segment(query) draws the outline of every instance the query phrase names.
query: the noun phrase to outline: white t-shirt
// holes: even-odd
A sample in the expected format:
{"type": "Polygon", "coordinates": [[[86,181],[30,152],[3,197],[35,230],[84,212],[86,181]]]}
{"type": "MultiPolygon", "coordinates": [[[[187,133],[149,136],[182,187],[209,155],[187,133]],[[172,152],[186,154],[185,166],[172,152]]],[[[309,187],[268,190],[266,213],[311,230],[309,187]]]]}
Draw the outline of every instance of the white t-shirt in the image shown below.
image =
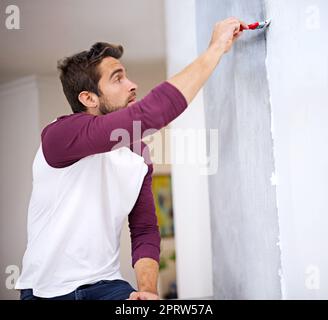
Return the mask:
{"type": "Polygon", "coordinates": [[[112,151],[88,156],[67,167],[58,169],[48,165],[45,159],[40,145],[33,163],[33,188],[28,211],[28,242],[26,251],[24,255],[22,273],[17,282],[15,289],[32,289],[35,296],[47,298],[67,294],[84,284],[89,284],[102,280],[123,279],[120,273],[119,251],[121,230],[125,219],[132,209],[138,197],[143,181],[148,169],[143,157],[133,152],[129,148],[125,147],[112,151]]]}

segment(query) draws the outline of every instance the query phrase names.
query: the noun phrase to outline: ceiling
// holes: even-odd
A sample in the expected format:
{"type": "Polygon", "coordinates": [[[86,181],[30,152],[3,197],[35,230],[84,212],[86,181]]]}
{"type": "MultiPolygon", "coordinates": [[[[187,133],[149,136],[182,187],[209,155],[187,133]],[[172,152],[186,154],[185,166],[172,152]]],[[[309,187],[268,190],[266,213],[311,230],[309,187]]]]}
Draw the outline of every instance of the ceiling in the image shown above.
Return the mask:
{"type": "Polygon", "coordinates": [[[56,62],[63,57],[87,49],[94,43],[98,41],[104,41],[123,45],[125,51],[122,62],[144,65],[148,62],[152,65],[165,62],[164,0],[17,0],[1,0],[0,9],[0,38],[1,42],[0,59],[0,82],[11,80],[21,76],[33,74],[48,75],[56,73],[56,62]],[[10,3],[18,6],[20,10],[20,30],[7,30],[5,26],[6,15],[5,10],[10,3]]]}

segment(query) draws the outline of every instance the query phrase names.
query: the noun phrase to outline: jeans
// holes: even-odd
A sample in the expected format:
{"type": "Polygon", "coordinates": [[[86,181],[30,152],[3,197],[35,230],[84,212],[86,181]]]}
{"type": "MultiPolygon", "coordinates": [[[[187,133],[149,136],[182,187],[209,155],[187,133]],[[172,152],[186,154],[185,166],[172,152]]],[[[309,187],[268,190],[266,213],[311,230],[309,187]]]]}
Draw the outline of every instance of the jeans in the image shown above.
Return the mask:
{"type": "Polygon", "coordinates": [[[127,282],[123,280],[118,279],[116,280],[101,280],[94,284],[82,285],[72,292],[65,295],[49,298],[43,298],[34,296],[32,289],[22,289],[20,295],[20,300],[123,300],[128,299],[131,293],[136,290],[127,282]]]}

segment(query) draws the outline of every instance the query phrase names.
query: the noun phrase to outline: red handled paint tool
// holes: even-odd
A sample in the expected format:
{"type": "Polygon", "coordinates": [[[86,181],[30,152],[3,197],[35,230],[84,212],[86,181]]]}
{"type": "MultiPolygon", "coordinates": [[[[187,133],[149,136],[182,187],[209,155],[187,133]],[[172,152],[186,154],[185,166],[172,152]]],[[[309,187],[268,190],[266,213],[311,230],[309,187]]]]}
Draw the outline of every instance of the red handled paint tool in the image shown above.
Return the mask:
{"type": "MultiPolygon", "coordinates": [[[[252,30],[262,29],[266,28],[270,25],[272,20],[271,19],[267,19],[269,20],[266,20],[262,22],[256,22],[252,24],[248,25],[249,29],[252,30]]],[[[242,31],[246,29],[241,26],[241,31],[242,31]]]]}

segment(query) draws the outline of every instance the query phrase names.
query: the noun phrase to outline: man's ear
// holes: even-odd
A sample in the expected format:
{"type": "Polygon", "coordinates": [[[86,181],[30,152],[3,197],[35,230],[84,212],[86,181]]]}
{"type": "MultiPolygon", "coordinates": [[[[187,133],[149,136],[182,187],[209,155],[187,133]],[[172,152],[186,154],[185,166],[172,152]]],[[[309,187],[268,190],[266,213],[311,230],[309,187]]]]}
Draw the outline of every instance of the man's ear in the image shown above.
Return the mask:
{"type": "Polygon", "coordinates": [[[99,105],[99,98],[95,93],[87,91],[82,91],[81,93],[80,91],[78,98],[81,103],[88,109],[94,109],[98,107],[99,105]]]}

